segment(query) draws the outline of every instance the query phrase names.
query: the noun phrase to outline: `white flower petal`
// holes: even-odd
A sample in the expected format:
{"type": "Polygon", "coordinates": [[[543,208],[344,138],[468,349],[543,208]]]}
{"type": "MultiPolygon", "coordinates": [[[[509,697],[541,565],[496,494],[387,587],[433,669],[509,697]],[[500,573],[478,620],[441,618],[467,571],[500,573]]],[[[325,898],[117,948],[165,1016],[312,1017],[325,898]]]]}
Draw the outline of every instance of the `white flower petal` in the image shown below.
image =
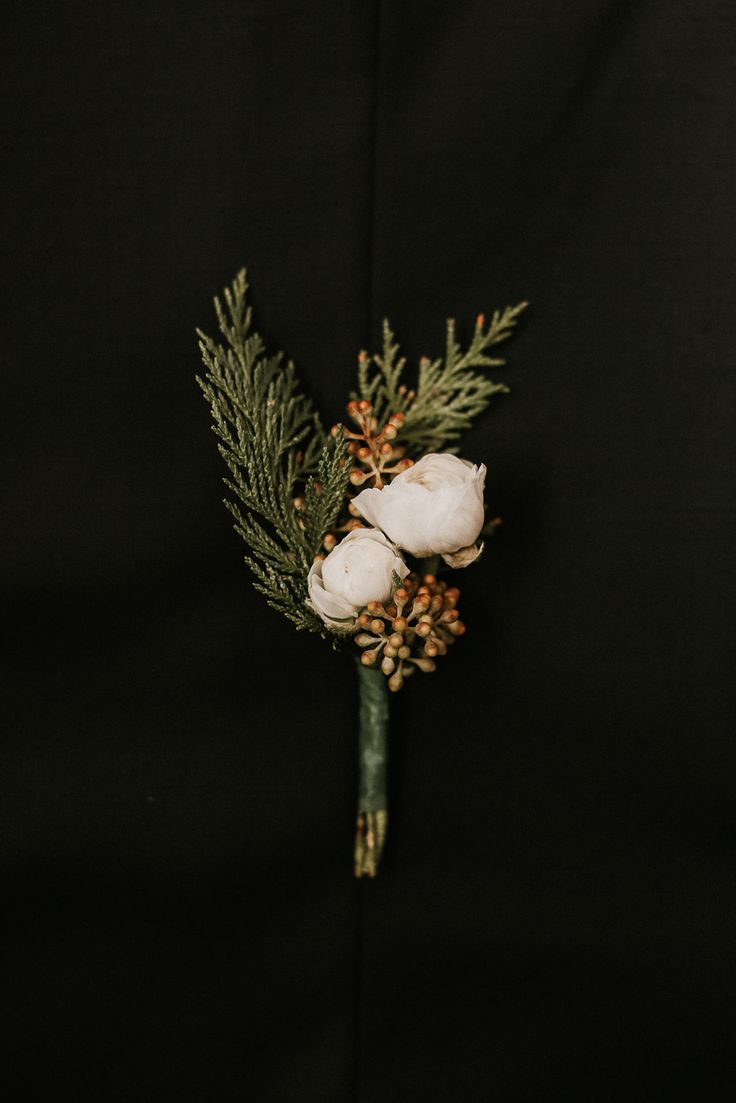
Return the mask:
{"type": "Polygon", "coordinates": [[[417,557],[424,557],[434,554],[452,554],[473,544],[482,528],[484,516],[483,493],[486,471],[484,464],[478,467],[451,454],[429,453],[411,467],[400,473],[385,488],[363,490],[354,500],[354,505],[370,523],[381,528],[394,543],[417,557]]]}
{"type": "Polygon", "coordinates": [[[462,568],[466,567],[477,560],[482,553],[485,544],[481,543],[480,545],[472,544],[453,553],[447,553],[442,556],[443,560],[452,568],[462,568]]]}
{"type": "Polygon", "coordinates": [[[308,577],[309,603],[325,622],[333,627],[342,627],[354,620],[358,612],[371,600],[386,601],[391,591],[394,573],[403,579],[409,573],[409,569],[384,534],[376,529],[354,529],[336,546],[324,560],[317,560],[310,570],[308,577]]]}

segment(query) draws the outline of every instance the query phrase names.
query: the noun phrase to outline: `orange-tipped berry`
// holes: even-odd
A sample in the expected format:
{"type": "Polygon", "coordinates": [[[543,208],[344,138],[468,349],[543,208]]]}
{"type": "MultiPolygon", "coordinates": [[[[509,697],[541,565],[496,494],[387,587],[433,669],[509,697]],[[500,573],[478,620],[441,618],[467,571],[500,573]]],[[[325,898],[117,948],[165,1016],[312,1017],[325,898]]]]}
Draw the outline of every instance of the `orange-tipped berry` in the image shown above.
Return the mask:
{"type": "Polygon", "coordinates": [[[370,625],[370,629],[374,634],[379,635],[383,635],[385,632],[385,624],[383,620],[376,618],[371,621],[370,625]]]}
{"type": "Polygon", "coordinates": [[[383,613],[383,605],[381,601],[373,600],[368,602],[366,607],[368,612],[375,616],[383,613]]]}
{"type": "Polygon", "coordinates": [[[396,658],[398,654],[398,648],[393,647],[390,643],[387,643],[384,649],[384,653],[386,657],[392,658],[396,658]]]}
{"type": "Polygon", "coordinates": [[[424,646],[424,654],[430,658],[434,658],[439,652],[439,647],[436,641],[432,639],[428,639],[424,646]]]}
{"type": "Polygon", "coordinates": [[[421,671],[425,673],[430,673],[436,671],[436,664],[432,659],[424,658],[417,658],[412,660],[421,671]]]}
{"type": "Polygon", "coordinates": [[[421,638],[428,638],[432,631],[432,627],[431,623],[424,622],[420,622],[416,627],[416,631],[417,635],[421,638]]]}
{"type": "Polygon", "coordinates": [[[366,474],[358,469],[353,469],[350,473],[349,480],[352,484],[357,486],[362,484],[366,478],[366,474]]]}
{"type": "Polygon", "coordinates": [[[399,633],[393,633],[389,638],[389,642],[391,646],[396,648],[400,648],[404,642],[403,636],[399,633]]]}
{"type": "Polygon", "coordinates": [[[336,538],[333,534],[329,533],[325,535],[323,541],[323,545],[325,549],[329,552],[336,546],[337,542],[336,538]]]}
{"type": "Polygon", "coordinates": [[[400,633],[405,632],[408,625],[406,618],[399,616],[394,619],[392,623],[392,627],[395,633],[400,633]]]}
{"type": "Polygon", "coordinates": [[[375,664],[377,657],[377,651],[375,650],[365,651],[361,654],[361,661],[363,665],[370,666],[375,664]]]}
{"type": "Polygon", "coordinates": [[[466,630],[465,624],[459,620],[457,620],[447,625],[448,630],[452,633],[453,636],[459,636],[464,634],[466,630]]]}
{"type": "Polygon", "coordinates": [[[295,497],[293,500],[293,506],[295,510],[301,510],[304,506],[304,497],[295,497]]]}
{"type": "Polygon", "coordinates": [[[396,438],[397,434],[397,430],[395,426],[389,423],[383,427],[382,432],[383,437],[387,440],[392,440],[396,438]]]}
{"type": "Polygon", "coordinates": [[[358,626],[363,627],[368,627],[372,619],[368,613],[364,613],[359,615],[356,622],[358,626]]]}
{"type": "Polygon", "coordinates": [[[352,400],[348,402],[346,409],[348,413],[352,416],[357,415],[359,405],[356,400],[352,400]]]}
{"type": "Polygon", "coordinates": [[[423,577],[423,582],[424,586],[429,587],[434,586],[437,581],[436,576],[432,574],[425,574],[423,577]]]}
{"type": "Polygon", "coordinates": [[[394,594],[394,600],[398,608],[401,608],[406,603],[409,597],[408,591],[403,587],[399,587],[394,594]]]}
{"type": "Polygon", "coordinates": [[[380,454],[386,457],[390,458],[393,453],[393,449],[390,443],[386,442],[380,445],[380,454]]]}
{"type": "Polygon", "coordinates": [[[354,637],[356,645],[362,648],[377,644],[374,635],[366,633],[359,633],[354,637]]]}
{"type": "Polygon", "coordinates": [[[392,657],[384,656],[381,663],[381,669],[384,674],[388,676],[394,672],[396,663],[392,657]]]}
{"type": "Polygon", "coordinates": [[[370,402],[366,400],[361,400],[358,404],[358,409],[362,414],[366,414],[372,412],[372,406],[370,402]]]}
{"type": "Polygon", "coordinates": [[[411,653],[411,649],[408,645],[404,644],[398,650],[398,655],[399,659],[405,660],[409,658],[411,653]]]}
{"type": "Polygon", "coordinates": [[[392,414],[389,418],[389,423],[396,427],[397,429],[402,427],[405,423],[406,417],[404,413],[399,411],[392,414]]]}
{"type": "Polygon", "coordinates": [[[485,323],[485,317],[483,313],[478,313],[476,320],[476,329],[482,329],[485,323]]]}

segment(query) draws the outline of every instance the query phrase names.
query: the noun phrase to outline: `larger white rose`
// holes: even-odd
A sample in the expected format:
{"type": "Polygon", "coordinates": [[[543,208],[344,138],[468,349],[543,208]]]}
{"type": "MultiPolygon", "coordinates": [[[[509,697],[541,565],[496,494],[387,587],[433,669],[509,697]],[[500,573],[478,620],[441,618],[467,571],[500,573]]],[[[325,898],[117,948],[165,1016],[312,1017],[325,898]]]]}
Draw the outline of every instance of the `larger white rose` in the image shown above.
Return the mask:
{"type": "Polygon", "coordinates": [[[350,627],[358,612],[371,601],[384,601],[390,596],[394,573],[403,579],[410,571],[384,534],[374,529],[359,528],[351,531],[329,554],[324,560],[316,560],[309,572],[308,579],[309,603],[325,623],[334,628],[350,627]]]}
{"type": "Polygon", "coordinates": [[[481,552],[475,545],[484,521],[483,491],[486,473],[485,465],[476,466],[451,454],[429,453],[411,467],[397,475],[391,483],[381,489],[365,489],[353,499],[353,504],[370,523],[383,530],[394,543],[419,558],[440,554],[450,566],[460,567],[472,562],[481,552]]]}

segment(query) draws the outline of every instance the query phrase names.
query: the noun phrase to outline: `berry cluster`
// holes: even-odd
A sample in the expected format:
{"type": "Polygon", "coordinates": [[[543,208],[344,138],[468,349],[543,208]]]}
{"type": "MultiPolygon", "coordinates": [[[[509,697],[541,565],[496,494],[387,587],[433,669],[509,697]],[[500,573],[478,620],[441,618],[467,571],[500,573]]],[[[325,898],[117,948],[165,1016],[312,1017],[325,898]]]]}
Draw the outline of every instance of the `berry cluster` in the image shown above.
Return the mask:
{"type": "Polygon", "coordinates": [[[379,662],[381,671],[387,676],[389,690],[401,690],[405,680],[417,667],[426,674],[436,670],[435,657],[446,655],[448,646],[466,631],[456,608],[460,591],[430,574],[425,575],[421,581],[412,573],[394,593],[390,603],[370,602],[357,619],[358,632],[354,641],[362,649],[361,662],[369,667],[379,662]]]}
{"type": "MultiPolygon", "coordinates": [[[[358,426],[359,432],[344,430],[344,435],[348,442],[347,451],[358,465],[350,473],[350,483],[357,488],[367,480],[373,478],[375,488],[381,488],[384,484],[383,476],[396,474],[413,465],[413,460],[404,457],[405,449],[392,443],[405,422],[405,414],[401,412],[392,413],[385,424],[380,429],[371,404],[368,400],[353,400],[346,405],[349,418],[358,426]]],[[[333,437],[339,431],[336,424],[331,430],[333,437]]]]}

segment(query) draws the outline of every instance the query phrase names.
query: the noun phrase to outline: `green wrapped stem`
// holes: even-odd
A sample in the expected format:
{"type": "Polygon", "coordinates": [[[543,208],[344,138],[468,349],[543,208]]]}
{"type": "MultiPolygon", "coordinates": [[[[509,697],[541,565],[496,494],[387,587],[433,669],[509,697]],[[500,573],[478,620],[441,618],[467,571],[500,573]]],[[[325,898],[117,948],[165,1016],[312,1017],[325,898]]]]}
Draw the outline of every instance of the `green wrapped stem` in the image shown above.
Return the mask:
{"type": "Polygon", "coordinates": [[[375,877],[386,835],[388,812],[387,784],[388,748],[389,697],[386,679],[380,670],[359,663],[360,706],[359,711],[359,780],[358,811],[355,846],[355,876],[375,877]]]}

